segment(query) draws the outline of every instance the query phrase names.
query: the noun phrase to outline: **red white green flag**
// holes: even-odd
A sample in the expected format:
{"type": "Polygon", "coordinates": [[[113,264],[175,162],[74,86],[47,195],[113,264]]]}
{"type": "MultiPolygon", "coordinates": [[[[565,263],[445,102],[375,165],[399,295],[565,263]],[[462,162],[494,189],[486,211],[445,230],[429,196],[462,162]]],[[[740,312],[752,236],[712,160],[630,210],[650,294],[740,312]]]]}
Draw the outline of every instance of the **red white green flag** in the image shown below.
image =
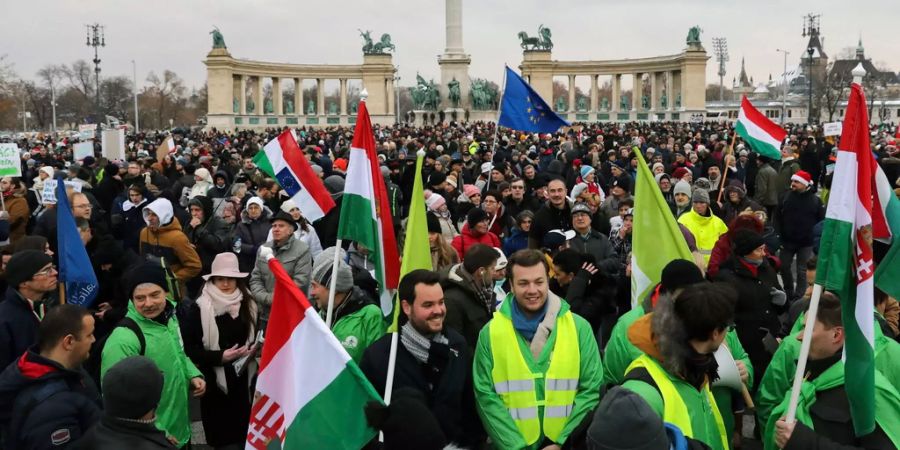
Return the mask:
{"type": "Polygon", "coordinates": [[[737,122],[735,124],[735,130],[750,147],[759,154],[768,158],[777,160],[781,159],[780,147],[787,134],[785,130],[770,120],[753,106],[746,96],[743,96],[737,122]]]}
{"type": "Polygon", "coordinates": [[[357,450],[373,438],[377,432],[368,426],[364,412],[367,402],[382,402],[378,394],[316,312],[277,259],[273,257],[268,261],[269,269],[275,277],[272,309],[263,348],[257,385],[257,398],[253,404],[245,448],[249,450],[262,450],[272,448],[357,450]]]}
{"type": "Polygon", "coordinates": [[[369,114],[364,100],[359,103],[357,121],[352,142],[341,208],[340,222],[337,234],[338,238],[351,240],[369,250],[369,259],[374,264],[373,275],[379,286],[381,309],[386,318],[393,310],[392,291],[396,289],[399,281],[399,257],[389,203],[385,185],[378,163],[375,141],[369,114]]]}

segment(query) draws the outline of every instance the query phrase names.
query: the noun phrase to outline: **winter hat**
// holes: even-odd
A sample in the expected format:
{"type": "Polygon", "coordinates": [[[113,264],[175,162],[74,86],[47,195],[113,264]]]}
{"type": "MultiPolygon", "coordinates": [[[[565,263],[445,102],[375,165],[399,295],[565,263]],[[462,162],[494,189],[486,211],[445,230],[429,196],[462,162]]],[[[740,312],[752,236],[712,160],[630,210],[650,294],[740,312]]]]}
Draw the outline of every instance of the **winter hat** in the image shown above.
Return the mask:
{"type": "Polygon", "coordinates": [[[642,397],[627,389],[615,385],[603,397],[594,413],[593,419],[586,433],[586,442],[588,450],[666,450],[670,448],[669,441],[663,422],[642,397]]]}
{"type": "Polygon", "coordinates": [[[421,392],[412,388],[400,388],[395,391],[389,406],[384,405],[379,402],[369,402],[365,408],[365,413],[369,425],[376,429],[381,430],[384,436],[383,450],[442,450],[448,443],[438,421],[426,404],[424,396],[421,392]]]}
{"type": "Polygon", "coordinates": [[[489,173],[493,168],[493,164],[489,162],[486,162],[481,165],[481,172],[482,174],[489,173]]]}
{"type": "Polygon", "coordinates": [[[124,419],[139,419],[157,407],[161,398],[164,381],[162,373],[158,366],[149,358],[142,356],[130,356],[114,364],[106,373],[103,378],[103,400],[105,413],[112,417],[124,419]]]}
{"type": "Polygon", "coordinates": [[[445,181],[454,188],[457,188],[458,184],[457,177],[454,175],[451,175],[447,176],[445,181]]]}
{"type": "Polygon", "coordinates": [[[297,204],[293,201],[293,200],[289,199],[283,202],[280,207],[280,210],[286,213],[290,213],[291,210],[295,208],[299,208],[297,204]]]}
{"type": "Polygon", "coordinates": [[[45,266],[53,262],[52,258],[41,250],[23,250],[13,254],[7,265],[5,273],[7,284],[14,289],[18,289],[20,284],[33,278],[35,274],[45,266]]]}
{"type": "Polygon", "coordinates": [[[245,208],[249,207],[252,203],[262,208],[264,207],[264,203],[262,199],[261,198],[257,196],[252,196],[247,202],[245,206],[245,208]]]}
{"type": "Polygon", "coordinates": [[[435,171],[428,175],[427,186],[438,186],[446,181],[447,177],[444,173],[435,171]]]}
{"type": "Polygon", "coordinates": [[[465,196],[470,198],[476,195],[480,195],[480,191],[477,186],[469,184],[465,184],[467,185],[464,185],[463,192],[465,196]]]}
{"type": "Polygon", "coordinates": [[[765,244],[765,242],[761,235],[750,229],[741,229],[736,232],[732,238],[734,254],[739,257],[748,255],[757,248],[765,244]]]}
{"type": "Polygon", "coordinates": [[[710,197],[707,191],[703,189],[698,188],[693,191],[692,198],[692,203],[703,203],[710,204],[710,197]]]}
{"type": "Polygon", "coordinates": [[[428,191],[425,197],[426,206],[432,211],[437,211],[440,207],[445,205],[446,201],[442,195],[428,191]]]}
{"type": "Polygon", "coordinates": [[[630,191],[631,185],[630,178],[624,176],[620,176],[613,180],[611,187],[619,187],[627,192],[630,191]]]}
{"type": "Polygon", "coordinates": [[[544,236],[542,243],[543,247],[554,250],[569,240],[575,237],[576,233],[572,230],[565,230],[556,229],[548,231],[544,236]]]}
{"type": "Polygon", "coordinates": [[[338,175],[332,175],[325,178],[324,183],[327,189],[333,196],[336,194],[342,194],[344,189],[345,182],[344,178],[338,175]]]}
{"type": "Polygon", "coordinates": [[[426,213],[427,229],[429,233],[442,233],[441,225],[438,217],[431,213],[426,213]]]}
{"type": "Polygon", "coordinates": [[[583,179],[588,175],[595,172],[595,169],[591,166],[587,165],[583,165],[580,170],[580,174],[582,179],[583,179]]]}
{"type": "Polygon", "coordinates": [[[701,189],[707,191],[711,190],[712,188],[711,183],[708,178],[705,178],[701,177],[694,181],[694,186],[695,190],[697,189],[701,189]]]}
{"type": "Polygon", "coordinates": [[[96,161],[94,157],[92,156],[86,156],[83,160],[83,166],[89,167],[94,165],[96,161]]]}
{"type": "Polygon", "coordinates": [[[47,174],[49,178],[53,178],[54,174],[54,168],[51,166],[44,166],[39,169],[40,172],[43,172],[47,174]]]}
{"type": "Polygon", "coordinates": [[[736,192],[742,197],[746,195],[746,191],[743,184],[740,180],[730,180],[727,186],[724,191],[727,195],[732,192],[736,192]]]}
{"type": "Polygon", "coordinates": [[[295,232],[299,226],[298,224],[289,213],[280,210],[269,219],[270,223],[274,223],[276,221],[283,221],[293,226],[295,232]]]}
{"type": "Polygon", "coordinates": [[[662,179],[664,178],[670,181],[671,181],[671,176],[664,172],[657,174],[654,177],[657,184],[659,184],[662,179]]]}
{"type": "Polygon", "coordinates": [[[500,248],[494,247],[493,249],[497,252],[498,258],[494,266],[493,270],[495,271],[502,270],[506,268],[508,264],[508,260],[503,252],[500,248]]]}
{"type": "Polygon", "coordinates": [[[128,276],[128,297],[132,296],[135,288],[140,285],[147,283],[154,284],[161,287],[164,291],[168,292],[169,290],[165,271],[159,261],[155,262],[147,261],[131,270],[128,276]]]}
{"type": "Polygon", "coordinates": [[[658,162],[656,163],[654,163],[651,168],[652,171],[655,171],[657,167],[663,168],[663,170],[665,166],[662,163],[658,162]]]}
{"type": "Polygon", "coordinates": [[[573,215],[573,216],[578,213],[584,213],[590,215],[592,214],[590,207],[586,204],[582,202],[578,202],[572,207],[571,211],[571,215],[573,215]]]}
{"type": "Polygon", "coordinates": [[[483,221],[488,220],[488,214],[480,208],[476,207],[469,210],[466,217],[466,221],[469,227],[473,228],[479,223],[483,221]]]}
{"type": "Polygon", "coordinates": [[[352,289],[354,285],[352,270],[345,260],[346,254],[342,248],[330,247],[321,252],[314,260],[311,276],[312,280],[330,289],[330,286],[333,266],[336,250],[339,258],[337,269],[338,272],[335,287],[336,292],[346,292],[352,289]]]}
{"type": "Polygon", "coordinates": [[[673,172],[672,176],[680,180],[689,174],[689,170],[684,167],[677,167],[673,172]]]}
{"type": "Polygon", "coordinates": [[[686,195],[690,197],[692,193],[692,189],[690,184],[683,180],[679,180],[674,187],[674,194],[678,194],[680,193],[686,195]]]}
{"type": "Polygon", "coordinates": [[[699,283],[704,281],[704,277],[701,271],[693,261],[682,259],[674,259],[667,264],[662,270],[660,279],[661,291],[666,292],[672,292],[680,288],[693,284],[699,283]]]}
{"type": "Polygon", "coordinates": [[[807,187],[812,183],[812,179],[811,175],[807,172],[802,170],[798,170],[791,178],[792,181],[796,181],[802,184],[807,187]]]}
{"type": "Polygon", "coordinates": [[[577,199],[584,191],[588,189],[588,185],[587,184],[582,182],[577,184],[572,188],[571,195],[572,198],[577,199]]]}

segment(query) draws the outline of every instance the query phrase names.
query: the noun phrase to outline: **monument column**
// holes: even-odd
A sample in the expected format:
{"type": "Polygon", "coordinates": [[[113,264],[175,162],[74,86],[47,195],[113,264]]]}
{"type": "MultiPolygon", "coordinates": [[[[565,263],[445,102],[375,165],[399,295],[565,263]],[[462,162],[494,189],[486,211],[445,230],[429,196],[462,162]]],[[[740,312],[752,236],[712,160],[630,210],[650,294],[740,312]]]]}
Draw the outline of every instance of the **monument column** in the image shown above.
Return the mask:
{"type": "Polygon", "coordinates": [[[453,107],[449,100],[449,91],[448,84],[455,79],[459,82],[460,96],[458,108],[465,109],[470,107],[469,95],[470,91],[470,82],[468,70],[471,59],[465,52],[463,47],[462,22],[462,0],[445,0],[445,22],[446,44],[444,53],[437,58],[441,71],[439,90],[440,96],[440,109],[449,109],[453,107]]]}
{"type": "MultiPolygon", "coordinates": [[[[612,96],[610,108],[613,112],[620,112],[620,94],[621,74],[614,74],[612,77],[612,91],[611,96],[612,96]]],[[[613,118],[614,120],[617,118],[613,118]]]]}
{"type": "Polygon", "coordinates": [[[651,88],[650,100],[649,104],[649,108],[651,112],[656,112],[657,108],[658,99],[657,101],[658,94],[657,77],[657,72],[650,72],[649,75],[649,80],[651,88]]]}
{"type": "Polygon", "coordinates": [[[304,115],[303,94],[302,83],[303,79],[299,78],[294,78],[294,88],[295,86],[294,101],[295,105],[294,112],[295,115],[304,115]]]}
{"type": "Polygon", "coordinates": [[[322,116],[326,114],[325,105],[324,78],[317,78],[317,104],[316,115],[322,116]]]}
{"type": "Polygon", "coordinates": [[[276,77],[272,77],[272,88],[273,110],[274,114],[279,116],[283,114],[283,98],[281,90],[280,78],[276,77]]]}
{"type": "Polygon", "coordinates": [[[386,80],[387,104],[388,105],[387,110],[389,115],[395,115],[395,104],[394,81],[393,77],[386,80]]]}
{"type": "Polygon", "coordinates": [[[674,94],[673,77],[674,79],[673,71],[666,71],[666,86],[665,90],[667,99],[666,111],[670,111],[674,110],[675,95],[674,94]]]}
{"type": "Polygon", "coordinates": [[[255,80],[254,92],[254,103],[255,101],[254,110],[254,115],[262,115],[264,106],[263,96],[262,81],[262,77],[256,75],[255,80]]]}
{"type": "Polygon", "coordinates": [[[575,83],[575,75],[570,74],[568,77],[568,107],[567,111],[572,112],[576,112],[575,98],[576,100],[575,83]]]}
{"type": "Polygon", "coordinates": [[[247,75],[240,75],[239,110],[240,115],[246,115],[247,113],[246,91],[247,91],[247,75]]]}
{"type": "Polygon", "coordinates": [[[347,79],[343,78],[340,81],[340,107],[339,111],[342,116],[347,114],[347,79]]]}
{"type": "Polygon", "coordinates": [[[599,92],[598,87],[598,81],[599,75],[591,75],[590,101],[590,112],[594,113],[598,112],[599,108],[598,101],[599,92]]]}

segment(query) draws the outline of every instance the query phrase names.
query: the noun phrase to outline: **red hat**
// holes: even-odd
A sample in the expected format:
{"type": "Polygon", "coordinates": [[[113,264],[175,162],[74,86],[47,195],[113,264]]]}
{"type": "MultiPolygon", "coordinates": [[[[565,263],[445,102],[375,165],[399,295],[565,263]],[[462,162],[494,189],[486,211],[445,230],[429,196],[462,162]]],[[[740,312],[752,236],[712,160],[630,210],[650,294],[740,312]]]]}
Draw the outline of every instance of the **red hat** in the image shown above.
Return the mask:
{"type": "Polygon", "coordinates": [[[343,158],[337,158],[333,163],[333,167],[342,171],[346,173],[348,165],[348,160],[343,158]]]}
{"type": "Polygon", "coordinates": [[[791,178],[792,181],[796,181],[808,187],[812,183],[812,179],[811,175],[807,172],[802,170],[798,170],[791,178]]]}
{"type": "Polygon", "coordinates": [[[675,178],[680,180],[680,179],[684,178],[684,176],[689,174],[689,170],[683,167],[679,167],[673,172],[672,176],[675,178]]]}

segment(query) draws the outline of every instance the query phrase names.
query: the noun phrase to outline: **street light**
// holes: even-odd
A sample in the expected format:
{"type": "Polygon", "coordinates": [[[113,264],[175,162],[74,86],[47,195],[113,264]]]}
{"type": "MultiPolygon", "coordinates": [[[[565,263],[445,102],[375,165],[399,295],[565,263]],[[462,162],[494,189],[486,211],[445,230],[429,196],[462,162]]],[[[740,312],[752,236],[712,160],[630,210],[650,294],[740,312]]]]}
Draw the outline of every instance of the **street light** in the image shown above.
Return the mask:
{"type": "Polygon", "coordinates": [[[97,120],[99,122],[101,114],[100,107],[100,64],[101,60],[99,59],[98,50],[99,47],[105,47],[105,40],[104,27],[101,25],[96,23],[91,25],[86,25],[87,36],[86,41],[86,46],[93,47],[95,55],[93,61],[95,65],[96,99],[97,114],[98,114],[97,120]]]}
{"type": "Polygon", "coordinates": [[[784,65],[782,77],[783,85],[782,109],[781,116],[781,125],[783,126],[786,121],[786,107],[787,85],[787,76],[786,72],[787,58],[789,53],[787,50],[779,49],[775,51],[784,53],[784,65]]]}
{"type": "Polygon", "coordinates": [[[133,83],[134,105],[134,122],[135,134],[139,133],[139,123],[138,100],[138,91],[136,73],[136,64],[135,60],[132,60],[133,70],[133,83]]]}
{"type": "Polygon", "coordinates": [[[811,46],[807,48],[808,60],[808,85],[809,89],[808,98],[808,125],[812,125],[813,121],[812,113],[813,106],[812,102],[813,96],[813,81],[812,66],[813,60],[812,60],[815,49],[811,46]]]}

